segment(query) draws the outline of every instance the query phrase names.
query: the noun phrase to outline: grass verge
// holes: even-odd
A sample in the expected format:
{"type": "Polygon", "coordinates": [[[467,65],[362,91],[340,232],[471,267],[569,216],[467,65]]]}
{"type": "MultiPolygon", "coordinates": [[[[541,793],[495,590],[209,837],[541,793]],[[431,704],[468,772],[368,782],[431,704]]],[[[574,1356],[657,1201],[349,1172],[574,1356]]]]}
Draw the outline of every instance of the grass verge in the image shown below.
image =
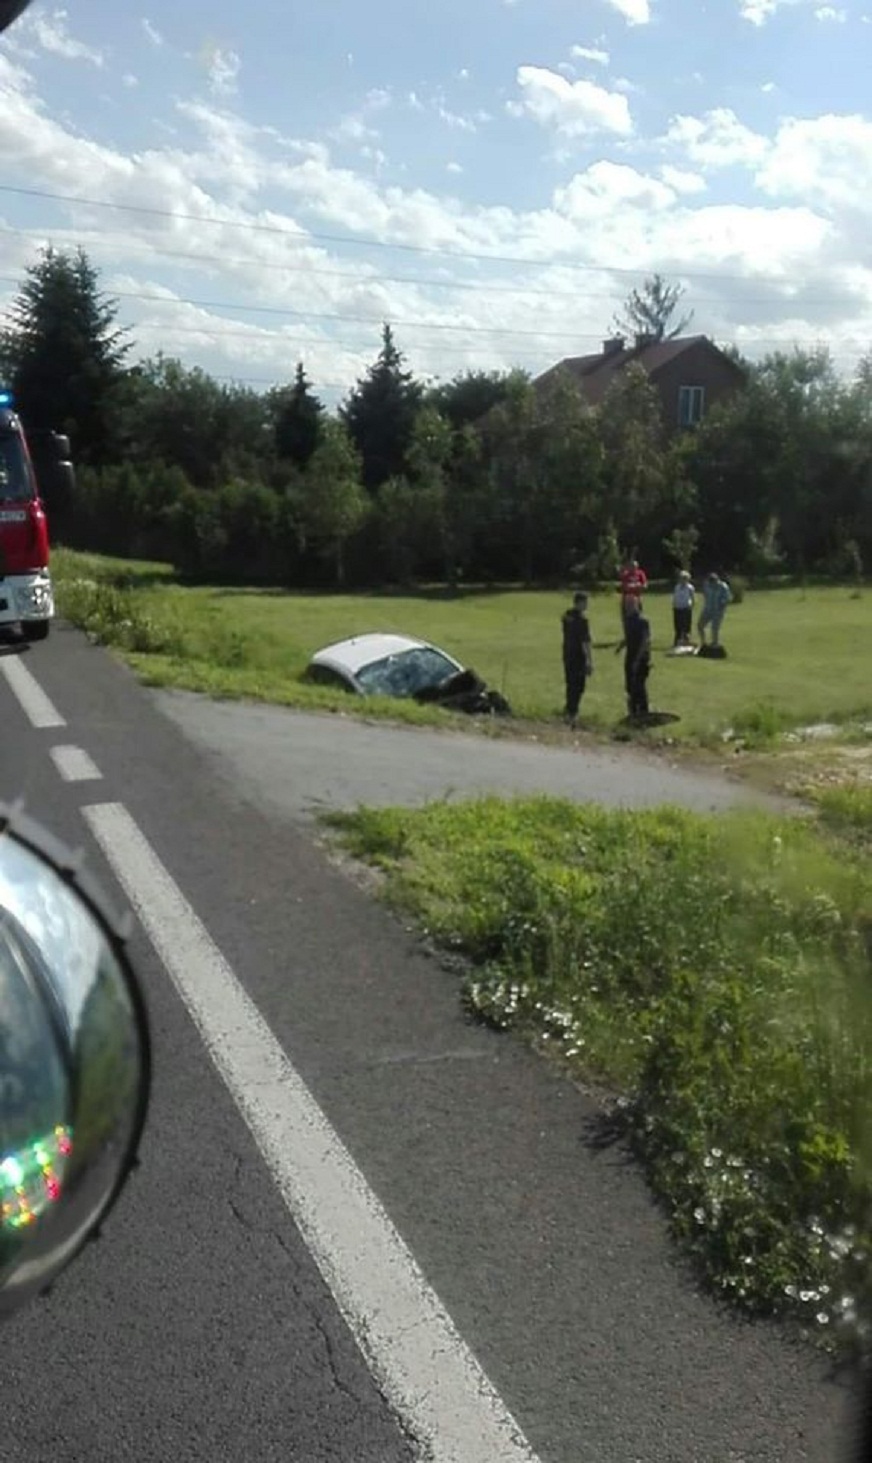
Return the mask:
{"type": "MultiPolygon", "coordinates": [[[[287,705],[438,725],[459,724],[448,713],[397,701],[368,701],[312,688],[300,679],[312,652],[331,641],[372,629],[404,632],[437,642],[507,695],[517,716],[502,730],[562,740],[567,734],[560,724],[563,695],[559,620],[567,596],[545,591],[465,591],[453,597],[440,588],[410,594],[323,594],[181,585],[165,566],[118,561],[61,550],[52,558],[60,613],[121,653],[153,684],[205,691],[214,696],[251,697],[287,705]]],[[[651,683],[652,706],[675,717],[661,728],[631,733],[618,726],[625,714],[621,660],[612,653],[618,634],[616,595],[592,595],[590,614],[595,646],[595,673],[582,704],[582,723],[590,732],[719,749],[737,766],[756,749],[768,755],[788,730],[831,720],[841,728],[872,723],[872,692],[859,673],[855,645],[868,639],[868,598],[838,587],[786,588],[748,595],[729,610],[724,632],[731,656],[724,662],[666,656],[672,637],[669,595],[653,593],[646,602],[653,627],[655,654],[651,683]]]]}
{"type": "MultiPolygon", "coordinates": [[[[617,1095],[616,1110],[678,1235],[712,1288],[750,1312],[798,1317],[812,1332],[846,1346],[864,1337],[872,1320],[870,1131],[872,1112],[872,880],[861,851],[808,820],[739,813],[712,820],[673,809],[621,813],[545,799],[509,802],[487,799],[466,804],[434,804],[422,810],[365,810],[328,817],[348,851],[384,870],[386,898],[412,916],[439,947],[463,956],[465,1002],[474,1014],[502,1029],[514,1028],[553,1050],[576,1073],[605,1085],[617,1095]]],[[[830,803],[823,816],[870,831],[869,803],[861,812],[830,803]]]]}

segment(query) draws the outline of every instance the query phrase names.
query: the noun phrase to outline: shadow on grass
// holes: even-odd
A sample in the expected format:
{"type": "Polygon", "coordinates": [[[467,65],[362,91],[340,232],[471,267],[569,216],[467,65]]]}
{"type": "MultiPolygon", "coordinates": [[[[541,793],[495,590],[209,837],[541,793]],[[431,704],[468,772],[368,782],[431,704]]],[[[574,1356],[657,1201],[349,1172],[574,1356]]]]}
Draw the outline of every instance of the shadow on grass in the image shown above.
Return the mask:
{"type": "Polygon", "coordinates": [[[642,717],[627,716],[619,721],[618,727],[627,731],[636,730],[644,730],[648,728],[659,727],[675,723],[681,720],[680,716],[674,713],[653,711],[642,717]]]}
{"type": "Polygon", "coordinates": [[[583,1125],[583,1140],[586,1147],[598,1153],[620,1148],[622,1156],[629,1165],[635,1161],[629,1146],[631,1127],[629,1111],[614,1104],[610,1105],[586,1119],[583,1125]]]}
{"type": "MultiPolygon", "coordinates": [[[[242,595],[269,598],[321,599],[343,597],[375,601],[412,600],[437,603],[460,602],[467,599],[510,594],[541,594],[543,589],[560,592],[552,586],[527,586],[510,583],[452,586],[384,586],[376,588],[350,585],[345,587],[263,586],[228,585],[212,588],[210,598],[230,598],[242,595]]],[[[189,587],[210,588],[207,584],[193,580],[180,580],[174,581],[189,587]]]]}

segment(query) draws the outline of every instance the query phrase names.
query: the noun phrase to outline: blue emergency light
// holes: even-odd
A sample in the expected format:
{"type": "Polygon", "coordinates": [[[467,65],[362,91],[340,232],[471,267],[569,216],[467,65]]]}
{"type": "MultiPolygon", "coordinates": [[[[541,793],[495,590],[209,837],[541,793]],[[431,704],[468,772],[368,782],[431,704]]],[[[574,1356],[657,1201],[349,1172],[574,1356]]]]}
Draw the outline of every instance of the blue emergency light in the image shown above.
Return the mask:
{"type": "Polygon", "coordinates": [[[12,408],[14,405],[14,400],[13,393],[9,390],[4,388],[0,388],[0,408],[12,408]]]}

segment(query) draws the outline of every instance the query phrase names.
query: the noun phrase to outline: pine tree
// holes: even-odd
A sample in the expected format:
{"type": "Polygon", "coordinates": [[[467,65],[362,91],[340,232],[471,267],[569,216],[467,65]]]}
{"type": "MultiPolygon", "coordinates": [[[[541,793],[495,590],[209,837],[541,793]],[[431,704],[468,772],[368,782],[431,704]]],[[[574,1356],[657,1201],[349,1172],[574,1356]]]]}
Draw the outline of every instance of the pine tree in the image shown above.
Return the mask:
{"type": "Polygon", "coordinates": [[[355,386],[340,414],[363,460],[363,483],[371,494],[385,481],[404,472],[416,416],[423,394],[423,387],[405,367],[404,358],[395,344],[390,326],[385,324],[381,351],[365,377],[355,386]]]}
{"type": "Polygon", "coordinates": [[[638,335],[657,342],[677,337],[692,321],[694,312],[685,313],[675,324],[672,320],[684,294],[682,285],[670,285],[662,275],[655,273],[645,279],[641,288],[632,290],[625,303],[622,315],[616,316],[612,326],[618,333],[632,342],[638,335]]]}
{"type": "Polygon", "coordinates": [[[322,439],[323,429],[324,406],[312,390],[303,363],[298,362],[293,386],[276,393],[275,428],[275,446],[277,457],[290,461],[303,471],[322,439]]]}
{"type": "Polygon", "coordinates": [[[34,431],[58,430],[69,434],[77,461],[99,465],[111,460],[118,427],[115,411],[119,386],[124,378],[125,332],[116,325],[117,305],[100,292],[97,272],[81,249],[74,255],[48,248],[29,270],[10,312],[12,322],[0,342],[0,363],[14,391],[18,408],[27,427],[34,431]]]}

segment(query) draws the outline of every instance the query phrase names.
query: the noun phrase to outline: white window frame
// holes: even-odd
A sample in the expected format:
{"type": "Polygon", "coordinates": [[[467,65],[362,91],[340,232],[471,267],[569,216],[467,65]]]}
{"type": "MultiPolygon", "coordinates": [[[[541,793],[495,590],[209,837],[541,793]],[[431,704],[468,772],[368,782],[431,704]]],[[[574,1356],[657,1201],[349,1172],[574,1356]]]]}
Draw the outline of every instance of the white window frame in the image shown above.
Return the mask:
{"type": "Polygon", "coordinates": [[[678,419],[680,427],[692,427],[698,425],[702,420],[705,410],[705,387],[701,385],[683,385],[679,387],[678,410],[678,419]]]}

